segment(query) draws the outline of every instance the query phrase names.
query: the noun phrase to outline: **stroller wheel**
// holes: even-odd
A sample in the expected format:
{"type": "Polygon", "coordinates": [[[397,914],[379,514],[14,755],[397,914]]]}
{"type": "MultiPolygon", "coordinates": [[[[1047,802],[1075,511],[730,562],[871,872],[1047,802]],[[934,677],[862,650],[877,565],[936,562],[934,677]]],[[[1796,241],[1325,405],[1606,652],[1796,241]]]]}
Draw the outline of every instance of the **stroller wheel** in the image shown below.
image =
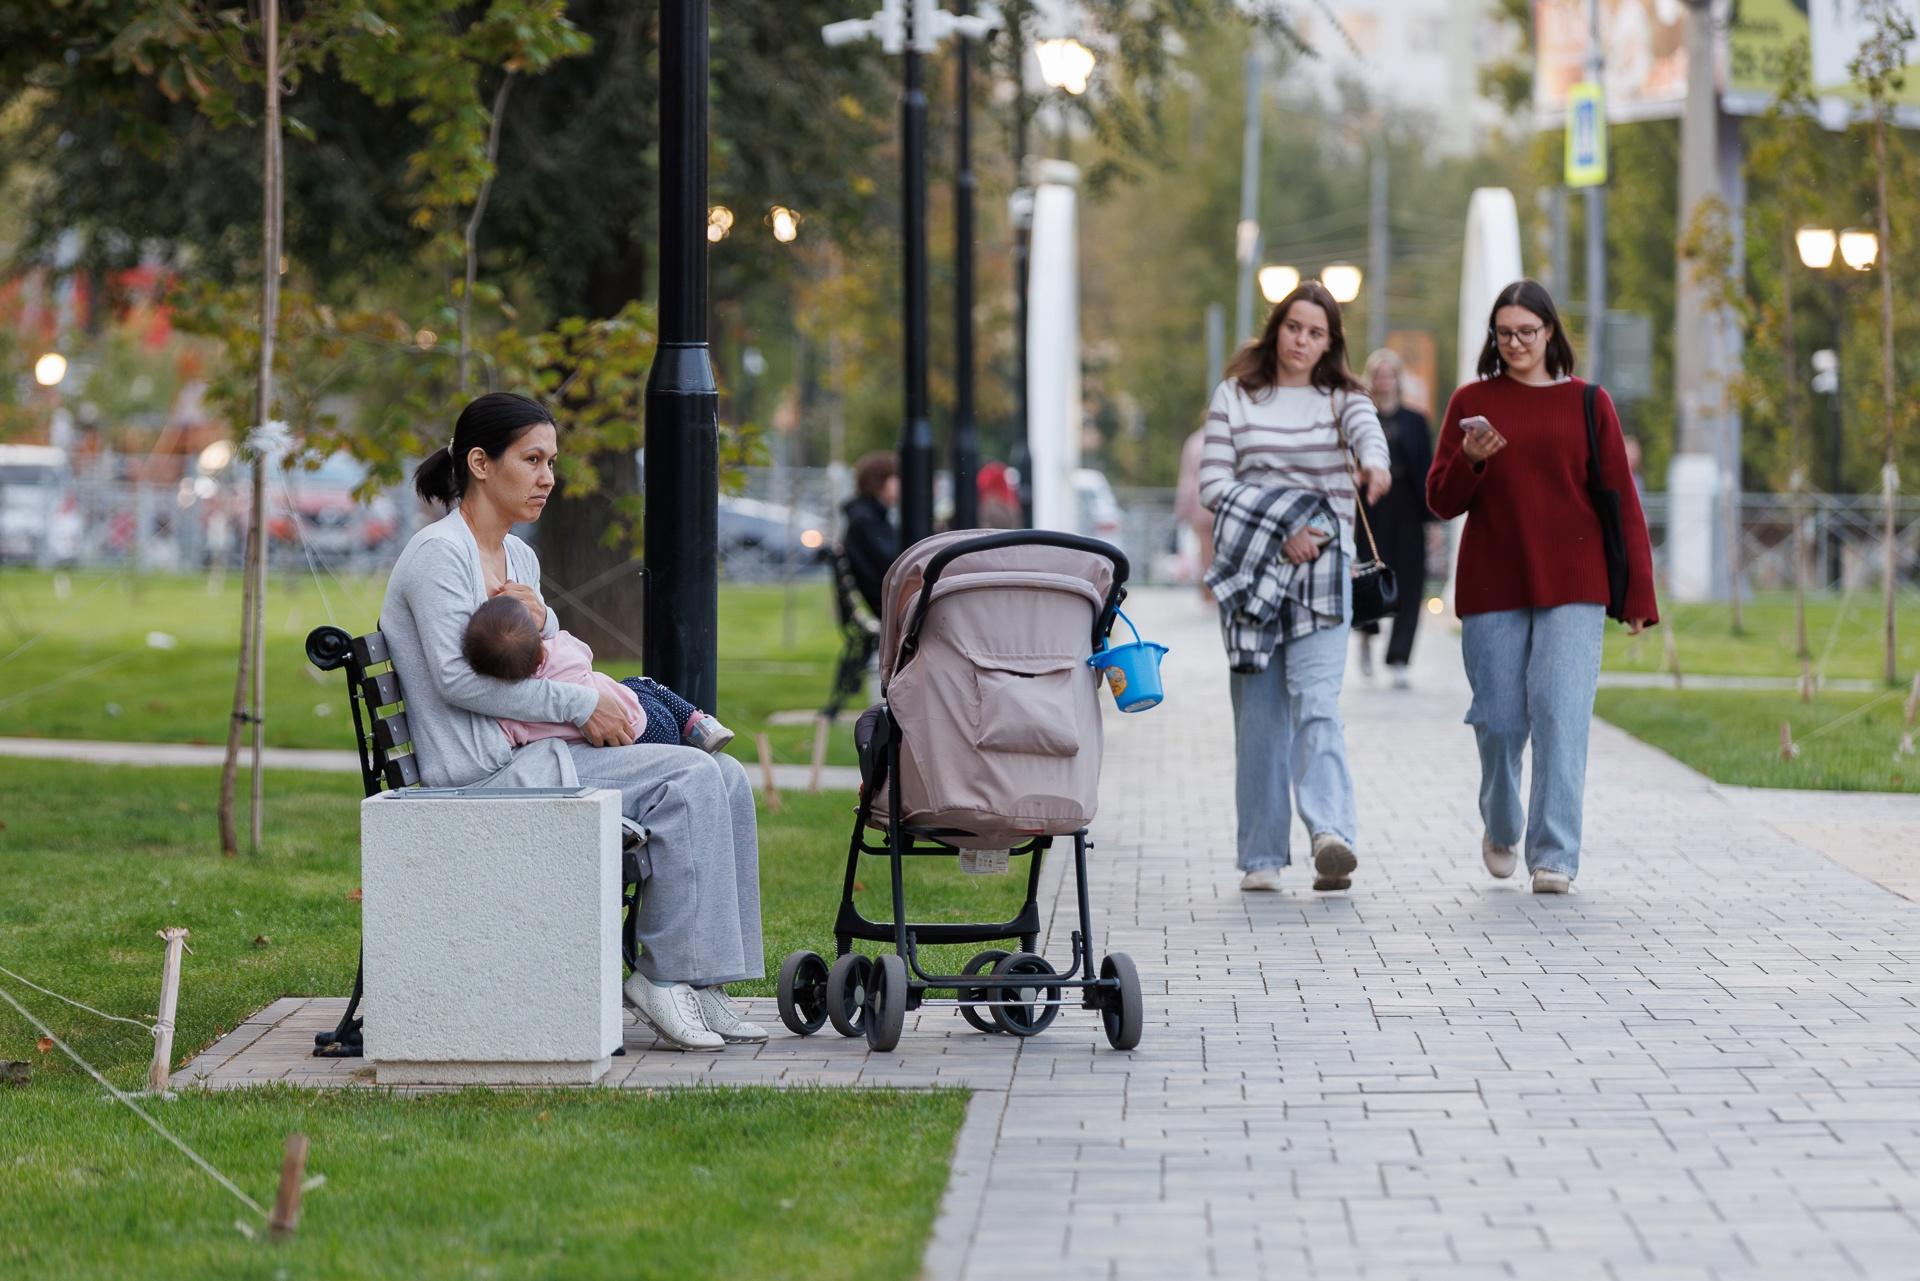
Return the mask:
{"type": "MultiPolygon", "coordinates": [[[[1045,1030],[1057,1017],[1061,988],[1041,986],[1037,981],[1031,985],[1000,987],[998,1000],[1012,1003],[991,1006],[993,1019],[1002,1030],[1017,1036],[1033,1036],[1045,1030]]],[[[997,976],[1052,976],[1058,972],[1042,956],[1028,952],[1018,952],[1005,957],[996,964],[994,972],[997,976]]]]}
{"type": "MultiPolygon", "coordinates": [[[[970,958],[961,971],[967,976],[989,971],[1009,954],[1002,949],[988,949],[970,958]]],[[[962,1004],[960,1008],[961,1015],[973,1028],[988,1033],[997,1033],[1001,1030],[991,1017],[973,1006],[962,1004]]],[[[987,989],[967,987],[958,990],[956,994],[961,1001],[995,999],[987,989]]]]}
{"type": "Polygon", "coordinates": [[[1143,1002],[1137,970],[1130,957],[1123,953],[1114,953],[1103,958],[1100,972],[1102,980],[1117,980],[1117,990],[1102,990],[1101,1012],[1106,1034],[1112,1047],[1118,1050],[1131,1050],[1139,1044],[1143,1030],[1143,1002]]]}
{"type": "Polygon", "coordinates": [[[889,1052],[897,1046],[902,1033],[909,992],[906,965],[898,954],[883,954],[875,961],[867,994],[864,1029],[870,1049],[876,1052],[889,1052]]]}
{"type": "Polygon", "coordinates": [[[828,980],[828,966],[817,953],[802,950],[789,955],[779,972],[777,988],[778,1007],[782,1023],[797,1036],[808,1036],[821,1029],[827,1018],[826,988],[828,980]]]}
{"type": "Polygon", "coordinates": [[[862,1025],[873,966],[873,958],[859,953],[849,953],[836,959],[829,971],[825,991],[826,1013],[835,1030],[845,1037],[856,1037],[864,1034],[862,1025]]]}

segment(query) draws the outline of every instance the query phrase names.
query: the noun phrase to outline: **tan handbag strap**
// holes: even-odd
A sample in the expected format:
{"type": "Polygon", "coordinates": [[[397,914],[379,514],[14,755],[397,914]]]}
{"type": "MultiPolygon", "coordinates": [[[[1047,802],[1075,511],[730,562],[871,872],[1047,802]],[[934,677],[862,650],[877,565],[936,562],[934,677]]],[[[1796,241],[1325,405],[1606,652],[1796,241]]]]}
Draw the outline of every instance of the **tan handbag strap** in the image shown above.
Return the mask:
{"type": "Polygon", "coordinates": [[[1344,403],[1337,397],[1333,401],[1336,433],[1343,450],[1349,475],[1354,484],[1354,500],[1356,512],[1366,536],[1371,554],[1369,559],[1376,562],[1380,560],[1377,545],[1366,512],[1366,505],[1358,474],[1358,460],[1344,429],[1344,403]]]}

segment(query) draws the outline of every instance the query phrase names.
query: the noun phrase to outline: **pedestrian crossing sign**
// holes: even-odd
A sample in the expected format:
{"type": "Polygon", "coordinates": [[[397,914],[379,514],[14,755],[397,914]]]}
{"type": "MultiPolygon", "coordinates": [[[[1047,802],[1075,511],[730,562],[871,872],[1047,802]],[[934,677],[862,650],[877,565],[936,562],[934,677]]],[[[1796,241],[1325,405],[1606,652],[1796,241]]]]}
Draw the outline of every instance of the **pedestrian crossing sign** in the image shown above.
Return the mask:
{"type": "Polygon", "coordinates": [[[1566,186],[1580,188],[1605,184],[1608,178],[1606,127],[1603,88],[1594,82],[1582,82],[1571,86],[1568,97],[1564,171],[1566,186]]]}

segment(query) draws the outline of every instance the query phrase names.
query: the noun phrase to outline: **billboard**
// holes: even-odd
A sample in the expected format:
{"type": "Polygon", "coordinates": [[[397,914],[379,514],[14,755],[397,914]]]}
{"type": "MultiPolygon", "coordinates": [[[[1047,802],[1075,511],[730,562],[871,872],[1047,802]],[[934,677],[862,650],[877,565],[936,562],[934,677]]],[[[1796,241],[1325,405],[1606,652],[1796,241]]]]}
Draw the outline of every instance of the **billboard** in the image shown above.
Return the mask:
{"type": "MultiPolygon", "coordinates": [[[[1862,98],[1848,70],[1868,31],[1865,0],[1714,0],[1712,8],[1716,34],[1716,76],[1724,108],[1732,114],[1760,114],[1771,104],[1790,50],[1801,40],[1810,44],[1814,82],[1823,100],[1823,118],[1833,127],[1844,125],[1849,106],[1862,98]]],[[[1618,122],[1678,117],[1685,101],[1687,5],[1681,0],[1600,0],[1602,44],[1607,59],[1604,79],[1609,119],[1618,122]]],[[[1534,0],[1535,44],[1534,107],[1540,128],[1563,128],[1571,87],[1585,80],[1589,40],[1588,0],[1534,0]]],[[[1911,71],[1899,95],[1902,124],[1920,127],[1920,41],[1906,58],[1911,71]]],[[[1920,0],[1894,0],[1919,27],[1920,0]]]]}

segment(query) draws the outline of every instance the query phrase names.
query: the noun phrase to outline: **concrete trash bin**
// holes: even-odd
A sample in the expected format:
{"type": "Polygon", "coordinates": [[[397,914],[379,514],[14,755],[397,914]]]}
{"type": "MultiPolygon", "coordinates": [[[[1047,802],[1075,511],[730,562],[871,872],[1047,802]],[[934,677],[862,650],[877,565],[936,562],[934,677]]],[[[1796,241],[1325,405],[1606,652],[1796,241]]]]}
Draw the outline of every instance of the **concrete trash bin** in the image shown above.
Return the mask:
{"type": "Polygon", "coordinates": [[[368,798],[361,807],[366,1057],[381,1084],[589,1084],[604,1074],[622,1040],[619,912],[621,824],[618,792],[587,788],[405,789],[368,798]]]}

